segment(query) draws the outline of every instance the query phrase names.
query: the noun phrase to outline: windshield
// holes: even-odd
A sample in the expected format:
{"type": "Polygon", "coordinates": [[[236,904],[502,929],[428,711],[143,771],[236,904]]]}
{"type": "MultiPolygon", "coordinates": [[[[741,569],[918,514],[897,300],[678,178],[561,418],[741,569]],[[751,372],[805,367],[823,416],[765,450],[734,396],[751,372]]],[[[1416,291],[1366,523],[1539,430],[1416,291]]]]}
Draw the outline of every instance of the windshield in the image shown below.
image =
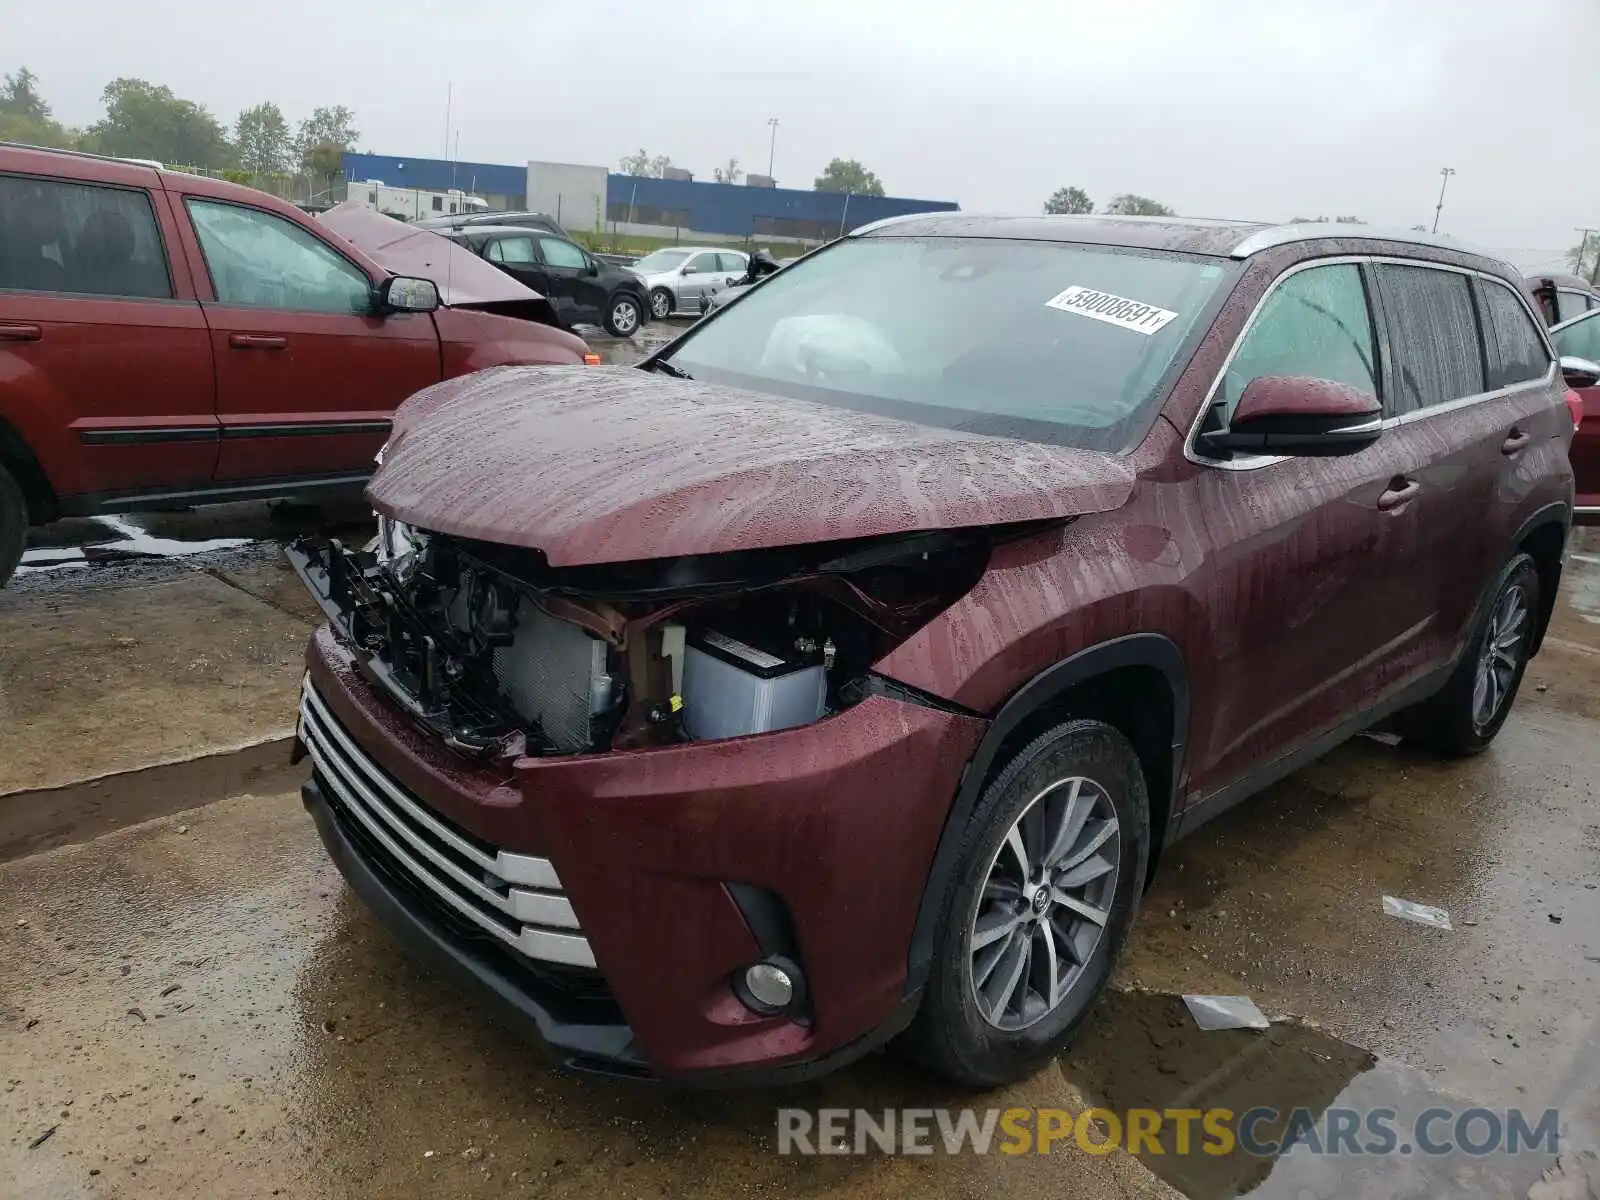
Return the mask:
{"type": "Polygon", "coordinates": [[[680,250],[661,250],[648,255],[633,264],[632,270],[646,274],[661,273],[672,270],[681,265],[689,256],[689,252],[680,250]]]}
{"type": "Polygon", "coordinates": [[[1224,262],[1153,251],[994,239],[870,237],[846,240],[775,275],[690,335],[669,356],[670,365],[693,377],[955,429],[1117,452],[1142,433],[1151,403],[1188,338],[1232,268],[1224,262]]]}

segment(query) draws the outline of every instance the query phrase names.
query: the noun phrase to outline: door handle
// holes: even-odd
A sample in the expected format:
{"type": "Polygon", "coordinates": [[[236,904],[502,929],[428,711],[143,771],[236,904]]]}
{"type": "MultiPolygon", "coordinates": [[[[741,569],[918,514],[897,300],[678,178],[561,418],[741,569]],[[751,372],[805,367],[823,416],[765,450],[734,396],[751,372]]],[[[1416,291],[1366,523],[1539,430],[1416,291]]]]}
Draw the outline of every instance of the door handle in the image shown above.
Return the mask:
{"type": "Polygon", "coordinates": [[[1529,434],[1514,426],[1510,433],[1501,444],[1501,453],[1507,455],[1513,455],[1520,451],[1531,440],[1529,434]]]}
{"type": "Polygon", "coordinates": [[[257,349],[276,350],[287,349],[288,339],[282,335],[235,333],[229,336],[229,347],[240,349],[257,349]]]}
{"type": "Polygon", "coordinates": [[[8,324],[0,324],[0,341],[28,342],[39,341],[42,337],[42,330],[40,326],[35,324],[8,324]]]}
{"type": "Polygon", "coordinates": [[[1420,482],[1414,480],[1408,481],[1396,477],[1385,491],[1380,494],[1377,500],[1377,508],[1382,511],[1391,511],[1403,505],[1416,496],[1421,488],[1420,482]]]}

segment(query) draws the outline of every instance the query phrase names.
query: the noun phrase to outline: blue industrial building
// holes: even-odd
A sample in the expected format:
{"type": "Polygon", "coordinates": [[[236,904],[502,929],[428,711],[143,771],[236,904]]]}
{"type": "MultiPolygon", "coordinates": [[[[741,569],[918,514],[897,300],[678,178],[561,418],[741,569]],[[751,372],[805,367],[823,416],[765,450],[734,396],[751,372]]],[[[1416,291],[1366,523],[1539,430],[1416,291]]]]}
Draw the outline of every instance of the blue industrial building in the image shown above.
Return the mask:
{"type": "Polygon", "coordinates": [[[573,229],[595,229],[602,219],[612,229],[706,235],[727,238],[767,237],[819,241],[883,218],[921,212],[958,210],[955,202],[895,197],[848,196],[840,193],[629,176],[568,164],[503,165],[345,153],[342,172],[347,181],[381,180],[387,186],[440,190],[456,188],[484,197],[494,209],[532,207],[549,212],[573,229]],[[564,180],[562,191],[546,181],[564,180]]]}

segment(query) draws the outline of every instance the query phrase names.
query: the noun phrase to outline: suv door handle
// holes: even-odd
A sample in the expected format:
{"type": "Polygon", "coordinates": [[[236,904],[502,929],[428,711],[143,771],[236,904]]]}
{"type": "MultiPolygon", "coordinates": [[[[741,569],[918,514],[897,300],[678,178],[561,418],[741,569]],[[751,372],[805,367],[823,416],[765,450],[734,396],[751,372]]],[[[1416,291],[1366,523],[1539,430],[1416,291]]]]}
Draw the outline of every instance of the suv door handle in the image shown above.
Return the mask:
{"type": "Polygon", "coordinates": [[[35,324],[8,324],[0,324],[0,341],[30,342],[42,339],[42,330],[40,326],[35,324]]]}
{"type": "Polygon", "coordinates": [[[288,339],[282,335],[235,333],[229,336],[229,347],[240,349],[259,349],[276,350],[287,349],[288,339]]]}
{"type": "Polygon", "coordinates": [[[1377,508],[1382,511],[1391,511],[1403,505],[1416,496],[1421,487],[1420,482],[1413,480],[1407,480],[1397,477],[1384,492],[1380,494],[1377,500],[1377,508]]]}
{"type": "Polygon", "coordinates": [[[1514,455],[1531,441],[1530,435],[1514,426],[1510,433],[1502,443],[1501,452],[1506,455],[1514,455]]]}

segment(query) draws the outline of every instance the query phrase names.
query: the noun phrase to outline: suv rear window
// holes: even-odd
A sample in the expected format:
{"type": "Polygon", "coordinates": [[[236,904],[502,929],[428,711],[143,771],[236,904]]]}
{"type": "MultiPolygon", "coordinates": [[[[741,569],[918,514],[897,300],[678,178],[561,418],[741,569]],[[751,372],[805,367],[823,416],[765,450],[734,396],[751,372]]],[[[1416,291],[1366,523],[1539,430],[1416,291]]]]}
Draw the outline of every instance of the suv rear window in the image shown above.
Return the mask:
{"type": "Polygon", "coordinates": [[[1207,327],[1210,303],[1233,265],[1170,253],[1094,246],[987,239],[880,237],[844,240],[790,268],[685,337],[670,362],[696,378],[953,429],[1116,451],[1143,433],[1144,417],[1192,329],[1207,327]]]}
{"type": "Polygon", "coordinates": [[[1391,348],[1396,380],[1396,411],[1400,414],[1448,403],[1486,391],[1484,355],[1468,275],[1438,268],[1383,263],[1374,267],[1383,285],[1386,314],[1396,339],[1391,348]]]}
{"type": "Polygon", "coordinates": [[[1479,294],[1483,301],[1486,337],[1490,342],[1488,386],[1491,390],[1542,379],[1549,370],[1550,356],[1533,318],[1509,287],[1484,279],[1479,294]]]}
{"type": "Polygon", "coordinates": [[[143,191],[17,176],[0,176],[0,289],[88,294],[131,298],[170,299],[173,294],[165,257],[149,198],[143,191]]]}

